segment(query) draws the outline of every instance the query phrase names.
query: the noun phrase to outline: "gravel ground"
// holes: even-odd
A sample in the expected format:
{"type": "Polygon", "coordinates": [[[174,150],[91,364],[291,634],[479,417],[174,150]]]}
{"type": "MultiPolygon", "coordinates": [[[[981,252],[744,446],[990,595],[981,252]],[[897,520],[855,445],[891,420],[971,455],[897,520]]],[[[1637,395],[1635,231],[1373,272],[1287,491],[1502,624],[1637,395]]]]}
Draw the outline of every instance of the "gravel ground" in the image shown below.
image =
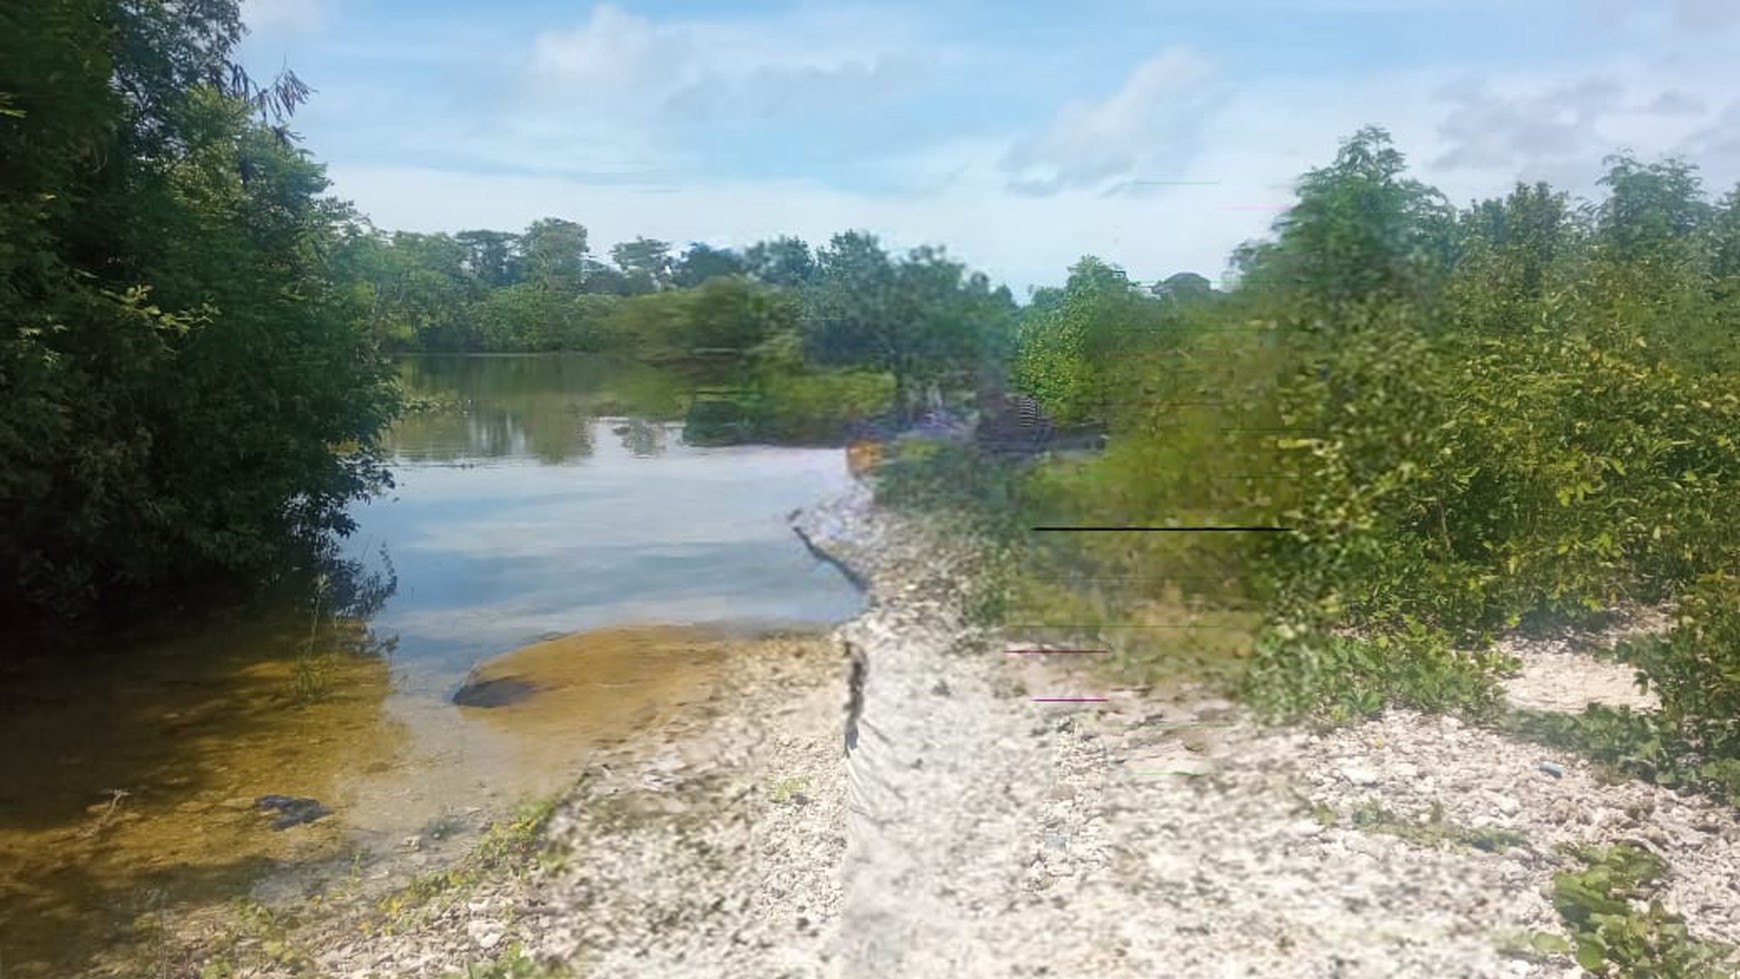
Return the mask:
{"type": "Polygon", "coordinates": [[[1555,638],[1534,640],[1508,638],[1497,643],[1499,650],[1523,659],[1521,674],[1506,682],[1508,699],[1514,707],[1538,710],[1573,713],[1582,711],[1591,703],[1642,710],[1656,710],[1660,703],[1653,691],[1640,691],[1632,668],[1591,658],[1594,651],[1612,649],[1619,641],[1632,636],[1665,632],[1672,627],[1671,611],[1666,608],[1635,610],[1604,630],[1593,632],[1571,632],[1555,638]]]}
{"type": "MultiPolygon", "coordinates": [[[[792,640],[784,654],[747,663],[719,710],[607,761],[563,803],[549,830],[561,860],[524,878],[493,882],[435,919],[387,937],[323,944],[322,975],[443,976],[518,946],[587,976],[882,977],[1571,977],[1583,974],[1568,958],[1507,958],[1500,945],[1518,932],[1564,932],[1548,897],[1559,841],[1640,843],[1664,857],[1675,873],[1664,899],[1699,936],[1740,943],[1740,827],[1733,810],[1638,783],[1605,785],[1579,760],[1448,719],[1394,711],[1373,722],[1324,735],[1256,728],[1235,705],[1206,699],[1160,702],[1091,687],[962,624],[951,601],[958,564],[945,540],[870,506],[861,491],[795,517],[815,543],[871,579],[872,606],[829,641],[792,640]],[[859,748],[844,758],[841,709],[845,699],[843,641],[865,649],[870,665],[859,748]],[[1519,842],[1499,853],[1455,843],[1470,834],[1503,831],[1519,842]],[[1098,695],[1105,704],[1040,704],[1030,698],[1098,695]],[[1454,839],[1422,839],[1417,829],[1430,817],[1454,839]],[[1369,825],[1379,812],[1396,832],[1369,825]]],[[[1639,705],[1629,671],[1580,652],[1624,632],[1663,627],[1661,616],[1633,620],[1602,636],[1510,643],[1525,669],[1509,683],[1512,699],[1537,709],[1578,709],[1591,700],[1639,705]]]]}

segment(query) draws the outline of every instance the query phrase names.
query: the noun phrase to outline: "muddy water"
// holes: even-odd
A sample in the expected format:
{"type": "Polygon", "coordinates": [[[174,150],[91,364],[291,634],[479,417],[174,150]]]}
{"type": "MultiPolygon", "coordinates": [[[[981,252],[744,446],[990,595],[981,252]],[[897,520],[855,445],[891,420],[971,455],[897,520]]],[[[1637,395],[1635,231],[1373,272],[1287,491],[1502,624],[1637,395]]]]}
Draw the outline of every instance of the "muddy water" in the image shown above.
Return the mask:
{"type": "Polygon", "coordinates": [[[653,372],[581,358],[495,357],[410,360],[403,371],[413,392],[447,407],[405,419],[392,435],[398,487],[387,497],[359,507],[345,556],[382,586],[356,616],[322,616],[301,605],[217,625],[204,625],[76,658],[12,658],[0,700],[0,976],[95,975],[117,949],[149,947],[151,927],[242,896],[271,901],[327,888],[338,874],[392,883],[459,853],[470,835],[525,795],[559,789],[585,761],[588,750],[701,708],[736,648],[728,637],[767,628],[818,629],[855,614],[860,597],[834,573],[815,564],[785,526],[784,514],[847,485],[839,451],[687,447],[668,417],[681,385],[653,372]],[[278,832],[253,802],[266,793],[317,798],[333,815],[278,832]],[[456,707],[450,698],[468,680],[506,679],[533,692],[501,707],[456,707]]]}

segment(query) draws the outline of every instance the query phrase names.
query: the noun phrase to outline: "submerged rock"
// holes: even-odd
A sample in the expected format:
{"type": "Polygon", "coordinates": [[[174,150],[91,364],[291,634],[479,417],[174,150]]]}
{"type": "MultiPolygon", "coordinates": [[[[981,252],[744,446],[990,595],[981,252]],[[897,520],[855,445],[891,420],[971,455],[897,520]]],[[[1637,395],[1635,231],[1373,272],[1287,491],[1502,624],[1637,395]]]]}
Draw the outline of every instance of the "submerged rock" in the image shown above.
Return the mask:
{"type": "Polygon", "coordinates": [[[453,695],[452,702],[459,706],[483,708],[495,708],[523,701],[537,691],[538,687],[531,682],[514,677],[468,681],[453,695]]]}
{"type": "Polygon", "coordinates": [[[332,814],[332,810],[314,799],[279,795],[266,795],[258,798],[255,803],[258,808],[278,811],[280,815],[272,824],[273,830],[280,831],[306,823],[311,823],[332,814]]]}

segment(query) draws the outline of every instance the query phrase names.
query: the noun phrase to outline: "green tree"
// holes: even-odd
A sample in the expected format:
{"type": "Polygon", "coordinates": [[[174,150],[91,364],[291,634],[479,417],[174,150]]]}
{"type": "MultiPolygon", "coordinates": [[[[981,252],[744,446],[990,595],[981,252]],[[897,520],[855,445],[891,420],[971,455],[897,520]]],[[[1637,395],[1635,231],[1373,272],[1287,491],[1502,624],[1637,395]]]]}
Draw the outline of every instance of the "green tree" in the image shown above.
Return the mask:
{"type": "Polygon", "coordinates": [[[389,294],[393,314],[409,326],[421,349],[454,351],[475,350],[479,346],[470,306],[482,296],[483,285],[466,270],[466,249],[450,235],[395,232],[390,240],[398,278],[389,294]]]}
{"type": "Polygon", "coordinates": [[[529,279],[548,291],[571,295],[580,291],[585,267],[584,263],[587,251],[587,230],[579,223],[557,218],[544,218],[533,222],[520,238],[529,279]]]}
{"type": "Polygon", "coordinates": [[[639,237],[632,241],[620,243],[611,248],[611,258],[627,279],[630,291],[636,295],[670,288],[673,284],[672,277],[673,269],[669,242],[639,237]]]}
{"type": "Polygon", "coordinates": [[[795,335],[800,327],[800,303],[795,297],[783,291],[770,289],[741,276],[713,277],[687,294],[688,318],[685,340],[692,348],[750,351],[779,335],[795,335]]]}
{"type": "Polygon", "coordinates": [[[556,351],[601,352],[613,345],[610,318],[618,304],[616,297],[565,294],[528,282],[491,291],[474,309],[481,350],[495,352],[556,351]]]}
{"type": "Polygon", "coordinates": [[[1720,200],[1709,217],[1708,228],[1710,243],[1710,280],[1716,296],[1720,299],[1740,294],[1740,186],[1735,186],[1720,200]]]}
{"type": "Polygon", "coordinates": [[[1607,158],[1608,171],[1598,182],[1610,192],[1598,211],[1597,241],[1609,250],[1616,261],[1631,262],[1672,261],[1699,247],[1698,231],[1711,215],[1711,207],[1703,200],[1701,182],[1694,167],[1679,159],[1644,165],[1626,154],[1607,158]]]}
{"type": "Polygon", "coordinates": [[[903,327],[892,342],[896,353],[881,363],[896,376],[896,409],[916,410],[920,396],[940,396],[946,391],[972,386],[982,364],[1003,361],[1012,353],[1016,307],[1006,288],[993,288],[983,273],[968,273],[964,265],[947,257],[942,249],[925,245],[911,251],[896,267],[895,318],[903,327]]]}
{"type": "Polygon", "coordinates": [[[583,262],[582,290],[586,293],[624,297],[636,294],[627,276],[621,271],[608,263],[589,258],[583,262]]]}
{"type": "Polygon", "coordinates": [[[1079,261],[1071,270],[1067,285],[1054,300],[1030,306],[1019,327],[1015,379],[1018,386],[1040,399],[1059,422],[1076,423],[1106,420],[1110,411],[1130,397],[1121,391],[1130,366],[1129,357],[1152,350],[1168,324],[1170,304],[1144,295],[1133,287],[1123,270],[1090,256],[1079,261]]]}
{"type": "Polygon", "coordinates": [[[791,289],[802,288],[810,282],[816,270],[816,261],[807,242],[794,237],[782,237],[754,244],[745,251],[744,260],[748,272],[759,281],[772,286],[791,289]]]}
{"type": "Polygon", "coordinates": [[[1740,351],[1740,187],[1736,187],[1723,197],[1714,210],[1708,223],[1709,249],[1708,293],[1708,313],[1711,323],[1708,334],[1711,347],[1725,352],[1714,364],[1733,364],[1736,351],[1740,351]]]}
{"type": "Polygon", "coordinates": [[[746,270],[744,260],[730,249],[717,249],[702,243],[692,243],[689,248],[675,264],[673,272],[673,283],[680,288],[695,288],[714,278],[744,274],[746,270]]]}
{"type": "Polygon", "coordinates": [[[1505,200],[1491,199],[1473,205],[1459,216],[1460,254],[1446,298],[1450,319],[1464,328],[1487,332],[1526,332],[1539,324],[1534,312],[1553,289],[1572,279],[1575,267],[1585,257],[1588,234],[1580,215],[1572,208],[1568,196],[1540,182],[1532,186],[1518,184],[1505,200]]]}
{"type": "MultiPolygon", "coordinates": [[[[455,239],[465,251],[465,269],[488,288],[498,288],[515,284],[522,279],[525,269],[524,241],[521,236],[512,233],[488,230],[465,230],[455,235],[455,239]]],[[[582,228],[581,243],[584,248],[584,233],[582,228]]]]}
{"type": "Polygon", "coordinates": [[[964,380],[996,349],[997,339],[1005,330],[1015,307],[1006,290],[991,290],[983,276],[966,277],[964,267],[930,246],[916,249],[898,263],[889,258],[874,235],[855,231],[837,235],[819,252],[814,284],[806,293],[805,340],[810,359],[827,366],[861,366],[892,373],[895,383],[895,409],[902,418],[909,417],[930,387],[964,380]]]}
{"type": "Polygon", "coordinates": [[[395,408],[392,386],[351,290],[334,283],[326,260],[353,214],[327,197],[323,170],[294,149],[283,121],[308,92],[291,74],[261,89],[230,58],[242,30],[235,2],[216,0],[191,7],[96,0],[24,0],[0,11],[0,318],[11,326],[0,343],[0,442],[8,462],[0,481],[0,604],[15,623],[21,613],[125,611],[192,584],[256,578],[327,534],[349,530],[346,504],[389,483],[376,437],[395,408]]]}
{"type": "Polygon", "coordinates": [[[677,290],[638,295],[624,299],[613,309],[609,324],[611,335],[618,338],[626,350],[639,359],[652,363],[664,363],[686,360],[692,356],[692,346],[688,337],[690,314],[688,295],[677,290]]]}
{"type": "Polygon", "coordinates": [[[1194,303],[1210,300],[1215,296],[1216,292],[1212,284],[1206,277],[1194,272],[1179,272],[1155,284],[1150,291],[1157,297],[1166,298],[1182,303],[1194,303]]]}
{"type": "Polygon", "coordinates": [[[837,366],[872,363],[889,358],[899,332],[893,314],[896,275],[894,265],[876,237],[857,230],[834,235],[829,245],[818,251],[814,285],[806,294],[806,342],[810,358],[820,364],[837,366]]]}
{"type": "Polygon", "coordinates": [[[1267,288],[1288,292],[1300,301],[1305,318],[1363,302],[1416,297],[1435,280],[1452,254],[1455,212],[1437,191],[1404,176],[1405,160],[1382,127],[1365,127],[1345,142],[1331,166],[1312,170],[1298,182],[1299,204],[1276,220],[1277,241],[1242,250],[1234,257],[1244,276],[1260,279],[1267,288]]]}
{"type": "Polygon", "coordinates": [[[1705,199],[1695,166],[1673,159],[1646,165],[1624,154],[1608,158],[1608,171],[1600,183],[1608,189],[1608,197],[1594,211],[1593,295],[1596,322],[1627,325],[1628,331],[1671,351],[1682,364],[1703,372],[1740,362],[1733,347],[1733,329],[1722,305],[1711,302],[1711,281],[1718,235],[1713,232],[1720,211],[1705,199]]]}

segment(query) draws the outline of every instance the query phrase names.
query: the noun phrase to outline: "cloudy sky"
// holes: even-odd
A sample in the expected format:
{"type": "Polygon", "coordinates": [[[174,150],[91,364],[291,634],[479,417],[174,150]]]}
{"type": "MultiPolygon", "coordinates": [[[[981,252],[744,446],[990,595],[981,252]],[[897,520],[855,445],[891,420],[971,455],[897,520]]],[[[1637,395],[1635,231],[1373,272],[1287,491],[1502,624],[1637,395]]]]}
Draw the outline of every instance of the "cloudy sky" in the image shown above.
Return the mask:
{"type": "Polygon", "coordinates": [[[1339,141],[1369,122],[1389,128],[1417,175],[1461,203],[1537,178],[1591,196],[1603,155],[1627,148],[1648,159],[1675,153],[1699,165],[1714,192],[1740,178],[1740,0],[1071,0],[1040,5],[1019,0],[887,0],[806,4],[732,0],[591,3],[548,0],[244,0],[246,63],[260,77],[287,63],[318,91],[294,124],[344,196],[384,228],[433,231],[483,227],[516,230],[542,215],[570,218],[591,228],[595,250],[638,235],[735,247],[787,232],[818,242],[845,228],[868,229],[899,249],[933,242],[1016,289],[1059,282],[1074,259],[1093,253],[1150,282],[1183,269],[1218,277],[1234,245],[1265,232],[1295,176],[1332,160],[1339,141]]]}

